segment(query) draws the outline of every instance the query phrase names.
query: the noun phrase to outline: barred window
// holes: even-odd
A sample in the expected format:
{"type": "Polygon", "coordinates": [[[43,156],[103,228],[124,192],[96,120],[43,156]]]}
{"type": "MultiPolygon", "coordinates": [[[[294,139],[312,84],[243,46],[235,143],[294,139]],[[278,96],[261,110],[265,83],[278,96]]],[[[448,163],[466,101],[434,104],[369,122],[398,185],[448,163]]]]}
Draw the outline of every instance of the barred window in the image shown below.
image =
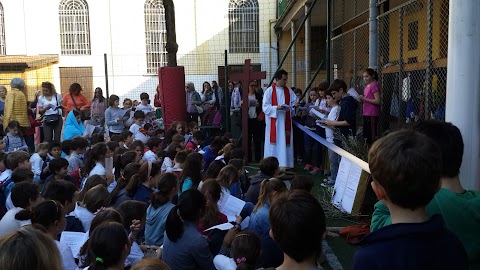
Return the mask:
{"type": "Polygon", "coordinates": [[[5,33],[4,14],[4,9],[2,4],[0,2],[0,55],[6,55],[6,50],[5,33]]]}
{"type": "Polygon", "coordinates": [[[90,33],[89,22],[89,11],[87,2],[84,0],[61,0],[59,7],[60,33],[61,47],[61,55],[90,55],[91,53],[90,33]]]}
{"type": "Polygon", "coordinates": [[[229,51],[232,53],[259,53],[259,9],[257,0],[230,0],[228,13],[229,17],[229,51]]]}
{"type": "Polygon", "coordinates": [[[147,0],[144,5],[145,27],[146,50],[147,70],[148,74],[157,74],[159,68],[167,64],[166,55],[167,55],[166,48],[166,24],[165,11],[162,0],[147,0]]]}

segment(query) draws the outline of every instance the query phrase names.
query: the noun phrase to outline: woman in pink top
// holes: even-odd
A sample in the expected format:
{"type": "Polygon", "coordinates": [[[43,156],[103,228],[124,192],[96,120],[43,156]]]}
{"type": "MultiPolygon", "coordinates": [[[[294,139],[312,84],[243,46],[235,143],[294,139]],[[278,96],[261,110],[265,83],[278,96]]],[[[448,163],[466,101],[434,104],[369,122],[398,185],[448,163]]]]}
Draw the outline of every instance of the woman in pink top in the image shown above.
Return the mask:
{"type": "Polygon", "coordinates": [[[363,78],[366,86],[364,90],[364,96],[359,97],[363,104],[363,136],[366,140],[369,145],[371,144],[377,133],[378,119],[380,114],[381,96],[380,87],[378,83],[378,75],[376,71],[370,68],[366,68],[363,74],[363,78]]]}

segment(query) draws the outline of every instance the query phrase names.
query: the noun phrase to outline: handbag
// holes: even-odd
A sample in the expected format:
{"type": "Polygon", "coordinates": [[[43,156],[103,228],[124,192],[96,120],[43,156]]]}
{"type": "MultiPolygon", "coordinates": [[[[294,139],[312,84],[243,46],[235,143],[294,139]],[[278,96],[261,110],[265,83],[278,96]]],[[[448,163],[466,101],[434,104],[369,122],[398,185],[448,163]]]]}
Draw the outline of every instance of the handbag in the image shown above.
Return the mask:
{"type": "Polygon", "coordinates": [[[79,111],[81,116],[81,122],[92,119],[91,118],[90,109],[85,110],[83,111],[79,110],[77,106],[74,98],[71,92],[70,95],[75,108],[75,110],[79,111]]]}
{"type": "Polygon", "coordinates": [[[202,106],[198,105],[194,105],[197,111],[197,113],[201,114],[202,112],[203,114],[204,110],[202,106]]]}
{"type": "MultiPolygon", "coordinates": [[[[58,114],[58,109],[56,114],[46,115],[45,116],[45,123],[48,125],[54,125],[58,123],[60,119],[60,114],[58,114]]],[[[59,96],[55,96],[56,100],[56,104],[58,108],[58,97],[59,96]]]]}

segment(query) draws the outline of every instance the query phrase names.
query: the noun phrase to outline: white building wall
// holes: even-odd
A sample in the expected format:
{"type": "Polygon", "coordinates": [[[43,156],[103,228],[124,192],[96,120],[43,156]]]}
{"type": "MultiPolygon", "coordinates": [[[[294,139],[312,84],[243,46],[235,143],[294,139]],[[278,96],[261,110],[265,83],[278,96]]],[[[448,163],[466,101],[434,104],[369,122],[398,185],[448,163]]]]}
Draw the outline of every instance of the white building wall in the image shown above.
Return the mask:
{"type": "MultiPolygon", "coordinates": [[[[54,69],[55,85],[60,86],[59,67],[93,67],[93,86],[105,88],[104,53],[107,53],[110,94],[114,93],[122,97],[138,99],[140,93],[146,91],[153,97],[158,80],[156,76],[147,73],[144,16],[144,1],[110,0],[87,0],[89,8],[90,26],[91,55],[71,56],[61,56],[59,19],[58,12],[60,0],[2,0],[5,16],[6,47],[7,55],[59,54],[60,60],[54,69]]],[[[200,91],[202,81],[218,79],[217,68],[224,65],[224,50],[228,50],[228,0],[175,0],[177,42],[179,46],[177,58],[179,65],[185,65],[186,79],[194,82],[200,91]]],[[[260,63],[264,71],[268,66],[268,26],[268,21],[275,18],[275,0],[259,0],[260,53],[252,54],[229,54],[229,64],[242,64],[245,58],[251,58],[253,63],[260,63]]],[[[276,62],[276,51],[272,49],[271,61],[276,62]]],[[[276,38],[272,30],[272,46],[276,47],[276,38]]]]}

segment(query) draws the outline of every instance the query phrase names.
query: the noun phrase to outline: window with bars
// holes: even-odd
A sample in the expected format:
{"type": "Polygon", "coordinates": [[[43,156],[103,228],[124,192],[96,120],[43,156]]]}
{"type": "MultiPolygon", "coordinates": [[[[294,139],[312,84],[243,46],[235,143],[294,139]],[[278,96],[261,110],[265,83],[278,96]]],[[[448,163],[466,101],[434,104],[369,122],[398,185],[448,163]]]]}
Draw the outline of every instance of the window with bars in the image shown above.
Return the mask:
{"type": "Polygon", "coordinates": [[[146,52],[147,68],[147,72],[150,74],[157,74],[159,68],[167,64],[166,55],[167,57],[166,46],[166,26],[165,11],[162,0],[147,0],[144,7],[145,25],[146,52]]]}
{"type": "Polygon", "coordinates": [[[60,33],[61,47],[61,55],[90,55],[91,53],[90,31],[89,24],[89,11],[87,2],[84,0],[61,0],[59,7],[60,33]]]}
{"type": "Polygon", "coordinates": [[[229,19],[229,52],[234,53],[259,53],[259,9],[257,0],[230,0],[228,13],[229,19]]]}
{"type": "Polygon", "coordinates": [[[0,55],[6,55],[6,50],[5,33],[4,14],[4,9],[2,4],[0,2],[0,55]]]}

